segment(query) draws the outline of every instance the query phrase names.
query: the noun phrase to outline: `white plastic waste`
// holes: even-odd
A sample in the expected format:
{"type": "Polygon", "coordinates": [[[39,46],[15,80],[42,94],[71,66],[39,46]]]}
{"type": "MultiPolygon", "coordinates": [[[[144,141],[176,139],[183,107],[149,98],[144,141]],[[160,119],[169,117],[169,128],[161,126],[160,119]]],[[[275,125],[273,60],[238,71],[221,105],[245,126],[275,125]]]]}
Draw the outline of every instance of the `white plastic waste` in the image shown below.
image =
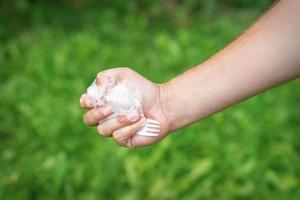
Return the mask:
{"type": "MultiPolygon", "coordinates": [[[[142,105],[142,96],[140,91],[132,85],[124,81],[116,83],[115,80],[106,76],[99,87],[94,80],[87,90],[87,94],[92,98],[92,102],[95,107],[100,106],[107,104],[111,105],[113,109],[113,114],[109,116],[105,119],[99,122],[99,123],[103,121],[119,115],[126,115],[134,111],[138,111],[141,115],[141,117],[144,116],[142,105]]],[[[150,119],[146,119],[145,127],[139,131],[138,131],[137,135],[148,136],[158,136],[160,129],[160,125],[157,121],[150,119]]]]}

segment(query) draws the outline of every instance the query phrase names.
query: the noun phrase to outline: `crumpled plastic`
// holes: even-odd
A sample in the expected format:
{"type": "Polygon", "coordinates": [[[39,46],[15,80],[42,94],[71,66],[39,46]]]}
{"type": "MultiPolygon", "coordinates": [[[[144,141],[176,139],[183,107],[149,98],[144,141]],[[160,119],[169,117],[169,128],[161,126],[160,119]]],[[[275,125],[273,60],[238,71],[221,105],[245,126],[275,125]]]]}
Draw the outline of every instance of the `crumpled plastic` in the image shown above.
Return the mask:
{"type": "Polygon", "coordinates": [[[97,85],[95,81],[87,88],[87,93],[92,100],[93,106],[96,107],[102,106],[105,104],[111,105],[113,110],[113,114],[109,116],[104,120],[120,115],[126,115],[132,112],[137,111],[143,116],[142,101],[142,96],[140,91],[135,87],[129,83],[125,81],[117,82],[113,79],[106,77],[101,83],[100,85],[97,85]]]}

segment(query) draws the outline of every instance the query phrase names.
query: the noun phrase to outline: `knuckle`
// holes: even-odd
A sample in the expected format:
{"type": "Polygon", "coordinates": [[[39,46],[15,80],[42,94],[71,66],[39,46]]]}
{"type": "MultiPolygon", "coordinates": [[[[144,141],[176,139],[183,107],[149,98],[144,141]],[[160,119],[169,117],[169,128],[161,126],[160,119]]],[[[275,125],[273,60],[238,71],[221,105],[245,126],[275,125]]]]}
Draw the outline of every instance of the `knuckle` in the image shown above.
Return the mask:
{"type": "Polygon", "coordinates": [[[100,78],[102,76],[103,72],[101,71],[102,72],[98,72],[96,76],[96,78],[100,78]]]}
{"type": "Polygon", "coordinates": [[[97,85],[100,85],[101,83],[101,77],[98,73],[95,81],[97,85]]]}
{"type": "Polygon", "coordinates": [[[103,77],[104,76],[105,76],[110,73],[113,69],[108,69],[104,70],[100,72],[97,73],[96,78],[98,78],[102,79],[103,77]]]}
{"type": "Polygon", "coordinates": [[[125,73],[131,72],[133,70],[131,68],[127,67],[121,67],[120,69],[125,73]]]}

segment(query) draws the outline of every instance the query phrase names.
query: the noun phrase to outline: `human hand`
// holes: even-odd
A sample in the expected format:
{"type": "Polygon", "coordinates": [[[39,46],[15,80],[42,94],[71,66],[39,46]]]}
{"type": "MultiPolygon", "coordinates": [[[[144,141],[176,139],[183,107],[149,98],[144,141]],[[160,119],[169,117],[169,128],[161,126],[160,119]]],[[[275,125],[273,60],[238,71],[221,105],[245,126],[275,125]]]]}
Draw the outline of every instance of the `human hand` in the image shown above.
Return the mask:
{"type": "Polygon", "coordinates": [[[155,84],[129,68],[115,68],[106,70],[99,73],[96,78],[96,84],[100,85],[104,83],[104,79],[108,77],[117,81],[115,82],[125,81],[136,87],[141,92],[142,98],[142,107],[144,114],[143,118],[138,111],[133,112],[125,116],[123,115],[118,116],[105,120],[109,116],[113,113],[111,105],[102,105],[98,107],[93,106],[91,98],[86,93],[81,96],[80,101],[81,106],[87,110],[84,116],[84,120],[85,124],[97,126],[97,129],[100,135],[107,137],[112,137],[119,145],[129,147],[131,148],[151,145],[162,139],[170,130],[170,126],[163,108],[161,93],[163,92],[161,84],[155,84]],[[146,118],[154,119],[160,123],[160,131],[159,136],[153,137],[142,136],[135,134],[144,127],[145,119],[146,118]]]}

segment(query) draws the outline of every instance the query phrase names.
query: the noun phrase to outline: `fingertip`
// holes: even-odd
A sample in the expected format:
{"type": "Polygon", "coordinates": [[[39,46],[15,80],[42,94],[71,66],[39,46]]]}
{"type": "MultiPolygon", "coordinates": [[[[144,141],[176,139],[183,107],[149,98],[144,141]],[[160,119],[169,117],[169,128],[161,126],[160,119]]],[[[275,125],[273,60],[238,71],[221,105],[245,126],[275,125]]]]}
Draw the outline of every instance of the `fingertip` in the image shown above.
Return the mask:
{"type": "Polygon", "coordinates": [[[102,128],[102,126],[98,125],[97,128],[97,132],[100,134],[98,135],[104,136],[102,128]]]}
{"type": "Polygon", "coordinates": [[[105,131],[103,126],[99,124],[97,127],[97,130],[99,134],[100,135],[104,137],[108,137],[111,135],[105,132],[107,131],[105,131]]]}
{"type": "Polygon", "coordinates": [[[88,125],[86,118],[86,112],[83,116],[83,123],[86,125],[88,125]]]}
{"type": "Polygon", "coordinates": [[[119,75],[116,70],[112,69],[108,69],[110,70],[105,70],[98,73],[96,77],[96,84],[105,84],[103,85],[107,84],[111,86],[115,85],[118,80],[120,79],[119,76],[119,75]]]}
{"type": "Polygon", "coordinates": [[[85,93],[82,95],[81,94],[80,101],[80,106],[83,108],[88,109],[93,108],[93,106],[91,98],[85,93]]]}
{"type": "Polygon", "coordinates": [[[82,94],[80,97],[79,103],[80,101],[80,106],[83,107],[84,105],[84,95],[86,94],[82,94]]]}
{"type": "Polygon", "coordinates": [[[127,142],[126,138],[124,137],[124,133],[121,132],[123,131],[117,130],[113,132],[112,135],[112,136],[117,144],[121,146],[126,146],[127,142]]]}

